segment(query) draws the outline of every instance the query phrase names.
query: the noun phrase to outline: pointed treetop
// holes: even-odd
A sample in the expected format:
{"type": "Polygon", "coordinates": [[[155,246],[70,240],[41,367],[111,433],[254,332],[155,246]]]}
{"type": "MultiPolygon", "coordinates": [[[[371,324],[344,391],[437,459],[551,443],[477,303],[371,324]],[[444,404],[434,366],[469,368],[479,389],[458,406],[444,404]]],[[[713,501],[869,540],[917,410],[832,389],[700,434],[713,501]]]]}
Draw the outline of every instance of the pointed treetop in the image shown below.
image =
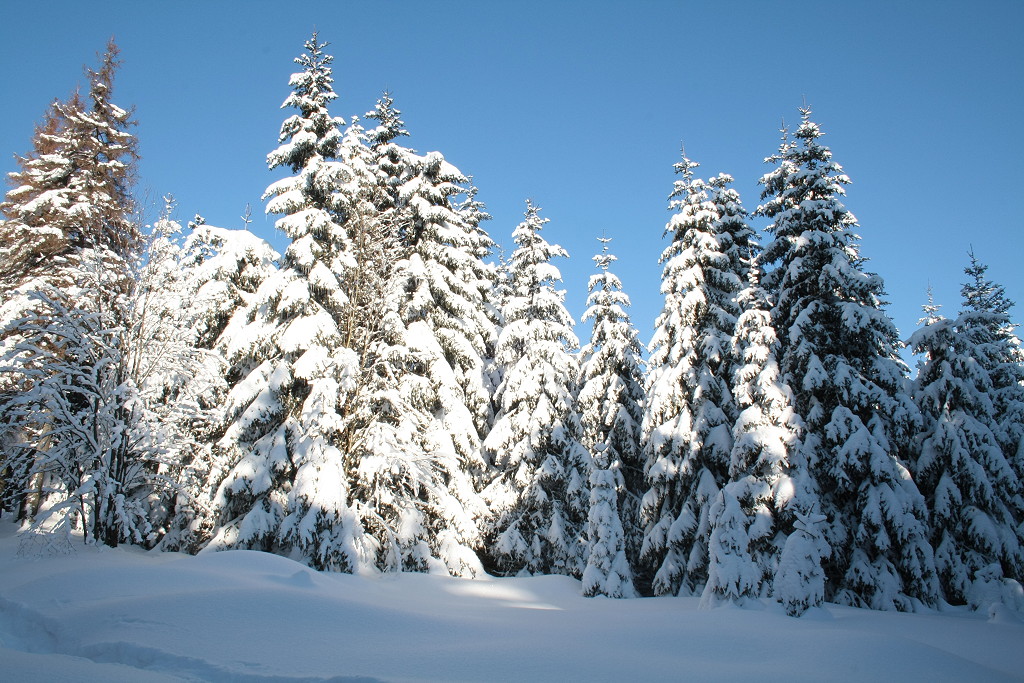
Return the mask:
{"type": "Polygon", "coordinates": [[[388,144],[398,137],[409,136],[409,132],[404,127],[405,125],[401,118],[401,111],[393,107],[393,99],[389,91],[384,91],[380,99],[378,99],[373,110],[365,114],[365,118],[373,119],[379,122],[378,126],[367,134],[372,147],[388,144]]]}
{"type": "Polygon", "coordinates": [[[594,256],[592,258],[598,268],[603,271],[607,271],[612,262],[617,261],[617,257],[609,253],[609,245],[613,238],[601,237],[596,239],[603,244],[601,253],[594,256]]]}
{"type": "MultiPolygon", "coordinates": [[[[338,97],[332,86],[334,82],[330,65],[334,60],[333,56],[322,52],[330,43],[318,41],[318,33],[314,31],[312,37],[303,44],[307,52],[295,58],[294,62],[303,67],[302,72],[291,75],[290,84],[294,89],[294,93],[285,100],[281,107],[293,107],[299,109],[304,117],[308,118],[318,110],[325,109],[328,103],[338,97]]],[[[344,120],[339,120],[342,126],[344,120]]]]}
{"type": "Polygon", "coordinates": [[[934,298],[933,287],[929,284],[927,288],[927,303],[921,306],[924,314],[918,321],[918,324],[927,326],[935,323],[942,319],[942,315],[937,314],[942,305],[934,303],[934,298]]]}
{"type": "Polygon", "coordinates": [[[108,40],[105,51],[101,56],[98,52],[96,56],[100,59],[101,65],[98,71],[85,66],[85,73],[90,85],[89,97],[93,100],[94,107],[103,107],[109,98],[112,85],[113,77],[121,62],[118,58],[120,51],[113,37],[108,40]]]}
{"type": "MultiPolygon", "coordinates": [[[[674,168],[676,173],[683,175],[684,179],[687,183],[693,179],[693,169],[699,168],[699,163],[693,161],[686,156],[685,147],[681,142],[681,161],[674,164],[674,168]]],[[[672,196],[676,196],[674,192],[672,196]]]]}
{"type": "Polygon", "coordinates": [[[1003,287],[986,278],[988,267],[977,258],[972,248],[968,253],[971,264],[963,270],[970,280],[962,285],[961,292],[965,308],[972,311],[1000,314],[1006,314],[1014,306],[1014,302],[1007,298],[1003,287]]]}

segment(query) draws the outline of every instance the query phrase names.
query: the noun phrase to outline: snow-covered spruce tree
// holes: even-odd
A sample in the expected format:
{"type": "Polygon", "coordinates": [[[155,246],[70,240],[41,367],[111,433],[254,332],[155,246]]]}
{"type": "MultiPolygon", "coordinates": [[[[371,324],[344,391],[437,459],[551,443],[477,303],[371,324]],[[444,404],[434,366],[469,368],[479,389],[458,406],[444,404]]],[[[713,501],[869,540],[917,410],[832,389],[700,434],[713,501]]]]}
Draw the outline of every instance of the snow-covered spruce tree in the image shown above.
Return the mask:
{"type": "Polygon", "coordinates": [[[416,156],[413,150],[398,144],[397,139],[410,136],[401,117],[401,111],[395,108],[393,99],[389,92],[384,92],[372,111],[366,113],[365,118],[377,121],[377,125],[365,132],[366,142],[370,150],[371,167],[376,175],[381,191],[373,196],[378,218],[383,232],[382,241],[387,244],[395,261],[401,257],[401,246],[408,244],[407,236],[410,218],[408,211],[403,209],[399,190],[412,173],[410,166],[416,156]]]}
{"type": "MultiPolygon", "coordinates": [[[[389,94],[385,93],[367,117],[377,120],[379,125],[366,133],[373,159],[384,193],[378,195],[378,210],[384,241],[391,243],[394,262],[408,261],[414,271],[419,268],[415,261],[422,261],[429,279],[423,280],[427,288],[416,285],[410,289],[412,299],[429,292],[441,293],[437,308],[428,305],[429,311],[416,311],[423,303],[417,303],[402,316],[407,325],[413,319],[422,319],[428,322],[455,375],[466,406],[471,413],[478,440],[486,434],[493,420],[490,403],[493,388],[483,366],[491,360],[496,336],[497,307],[491,299],[497,275],[495,269],[484,262],[494,248],[494,243],[480,224],[489,217],[475,198],[477,188],[467,187],[469,180],[437,151],[421,156],[395,141],[409,135],[389,94]],[[459,206],[452,200],[461,193],[467,197],[459,206]]],[[[470,465],[477,483],[483,483],[480,462],[470,465]]]]}
{"type": "MultiPolygon", "coordinates": [[[[21,169],[9,177],[14,186],[0,206],[7,219],[0,228],[3,237],[0,296],[0,324],[7,330],[0,337],[7,368],[0,386],[5,401],[31,389],[30,373],[37,379],[46,376],[45,369],[31,364],[49,358],[45,330],[58,324],[57,319],[69,310],[98,315],[113,329],[124,330],[133,278],[128,275],[140,247],[140,230],[132,218],[134,208],[130,192],[137,158],[135,138],[128,130],[133,123],[129,113],[111,102],[118,50],[112,41],[101,59],[100,70],[86,69],[89,92],[52,105],[33,140],[33,152],[18,161],[21,169]],[[94,277],[98,262],[108,269],[100,287],[94,277]],[[29,330],[16,322],[39,317],[29,330]],[[33,294],[45,289],[46,297],[33,294]]],[[[48,484],[41,462],[29,454],[40,445],[41,458],[47,447],[40,432],[33,433],[31,425],[53,428],[42,415],[39,422],[18,424],[14,410],[2,412],[7,444],[6,457],[17,458],[20,464],[6,467],[5,504],[18,510],[20,516],[32,517],[48,484]]],[[[96,537],[106,542],[117,542],[117,535],[102,528],[96,537]]],[[[123,344],[123,335],[102,342],[123,344]]]]}
{"type": "MultiPolygon", "coordinates": [[[[648,490],[643,499],[641,513],[645,524],[641,563],[653,574],[652,591],[657,594],[699,594],[707,580],[711,506],[721,487],[727,482],[735,412],[729,387],[732,371],[730,344],[739,311],[735,298],[745,281],[744,255],[752,233],[743,220],[725,219],[711,196],[716,190],[692,174],[697,165],[684,155],[674,168],[681,175],[670,196],[670,208],[676,211],[664,230],[673,239],[662,255],[664,308],[657,320],[652,342],[646,389],[647,397],[642,430],[648,490]]],[[[730,179],[724,176],[716,181],[727,186],[730,179]]]]}
{"type": "Polygon", "coordinates": [[[774,296],[773,321],[781,342],[780,365],[782,380],[794,390],[794,406],[805,427],[801,451],[820,496],[821,513],[827,516],[824,537],[832,551],[825,562],[827,600],[879,609],[913,610],[918,604],[934,605],[939,593],[932,552],[928,543],[924,501],[902,460],[919,416],[905,388],[906,368],[897,355],[900,344],[894,324],[882,309],[883,283],[879,276],[864,272],[853,215],[839,201],[849,180],[820,141],[821,129],[810,120],[810,110],[804,107],[794,143],[784,138],[778,154],[767,159],[777,167],[762,178],[764,204],[757,211],[773,220],[768,230],[774,240],[764,249],[763,262],[769,266],[763,283],[774,296]]]}
{"type": "Polygon", "coordinates": [[[823,534],[827,517],[816,513],[804,514],[796,511],[793,530],[786,539],[780,557],[773,584],[773,595],[782,605],[789,616],[800,616],[810,608],[819,606],[825,599],[825,577],[822,568],[823,559],[830,550],[823,534]]]}
{"type": "Polygon", "coordinates": [[[373,532],[381,550],[377,558],[382,569],[428,569],[430,557],[439,558],[450,573],[475,574],[482,571],[473,551],[480,538],[479,521],[485,508],[474,486],[485,470],[479,439],[491,416],[484,370],[494,326],[486,317],[478,280],[486,278],[487,268],[475,252],[472,232],[450,202],[466,179],[437,152],[420,158],[410,153],[406,155],[406,175],[398,193],[396,212],[405,228],[400,237],[401,258],[393,264],[382,304],[383,324],[371,341],[365,365],[371,376],[360,392],[357,427],[353,455],[354,487],[367,530],[373,532]],[[390,549],[398,545],[402,550],[400,563],[390,549]]]}
{"type": "MultiPolygon", "coordinates": [[[[970,342],[976,348],[979,361],[988,373],[991,381],[994,425],[993,430],[1007,460],[1011,463],[1018,478],[1024,481],[1024,351],[1008,313],[1015,303],[1008,299],[1002,286],[987,279],[986,274],[988,266],[980,262],[971,251],[969,265],[965,270],[969,280],[962,286],[963,306],[959,325],[970,342]]],[[[1013,501],[1018,523],[1024,523],[1024,500],[1018,497],[1013,501]]]]}
{"type": "Polygon", "coordinates": [[[915,479],[929,506],[930,540],[935,550],[935,562],[946,601],[963,605],[969,598],[976,573],[996,563],[1003,577],[1019,577],[1024,558],[1010,504],[1019,495],[1020,483],[999,446],[991,381],[983,359],[984,350],[972,338],[977,312],[969,311],[953,322],[937,314],[938,307],[929,300],[920,329],[911,337],[909,344],[922,358],[914,385],[914,397],[922,412],[923,426],[917,437],[918,458],[915,464],[915,479]]]}
{"type": "Polygon", "coordinates": [[[268,155],[269,168],[286,167],[295,174],[272,184],[265,193],[268,212],[282,215],[275,224],[290,240],[278,272],[260,286],[254,296],[244,334],[235,337],[227,351],[230,365],[250,371],[232,387],[227,404],[228,426],[220,447],[234,451],[235,465],[220,487],[214,503],[219,509],[219,528],[209,547],[261,549],[295,557],[318,569],[353,571],[365,562],[361,526],[349,503],[344,455],[334,444],[344,428],[340,410],[350,398],[358,369],[358,357],[343,345],[343,315],[348,301],[341,280],[354,265],[351,241],[346,226],[346,197],[336,189],[343,186],[351,170],[337,159],[344,120],[330,116],[327,105],[336,97],[330,65],[332,61],[316,33],[305,43],[306,53],[295,60],[303,69],[289,79],[293,90],[282,106],[298,110],[282,124],[279,147],[268,155]]]}
{"type": "Polygon", "coordinates": [[[732,346],[735,367],[731,393],[740,412],[733,429],[733,448],[730,456],[729,481],[713,505],[709,577],[702,596],[702,605],[713,606],[728,600],[742,605],[750,599],[769,595],[781,601],[789,614],[799,615],[809,607],[816,606],[823,600],[823,572],[820,559],[828,551],[819,531],[807,526],[824,519],[817,512],[817,501],[799,451],[800,423],[792,408],[792,390],[780,381],[778,362],[779,342],[772,325],[768,295],[760,285],[760,269],[751,263],[748,285],[736,298],[742,311],[738,319],[732,346]]]}
{"type": "Polygon", "coordinates": [[[609,452],[603,443],[594,448],[594,468],[590,476],[590,491],[587,534],[586,566],[582,576],[582,592],[585,597],[603,595],[614,598],[631,598],[636,596],[630,565],[627,555],[627,543],[620,514],[619,505],[621,476],[611,465],[609,452]]]}
{"type": "Polygon", "coordinates": [[[217,446],[228,426],[225,416],[225,406],[231,385],[248,374],[252,367],[232,367],[226,362],[227,351],[239,334],[244,334],[248,320],[247,309],[258,287],[272,275],[279,255],[264,241],[247,230],[231,230],[208,225],[198,216],[189,225],[191,231],[177,257],[179,292],[182,311],[181,330],[195,355],[191,370],[175,387],[171,396],[179,416],[177,454],[171,474],[177,485],[168,504],[160,549],[196,552],[209,540],[216,522],[217,511],[213,504],[215,494],[233,463],[228,456],[235,451],[217,446]]]}
{"type": "MultiPolygon", "coordinates": [[[[492,419],[489,388],[485,381],[485,364],[492,352],[495,333],[493,320],[488,317],[485,295],[494,279],[493,269],[482,261],[493,243],[481,228],[466,223],[452,205],[452,196],[465,192],[466,177],[435,151],[409,161],[413,172],[400,189],[401,205],[408,216],[409,231],[406,235],[409,295],[401,316],[408,327],[421,322],[429,328],[455,376],[455,386],[450,389],[469,412],[478,439],[485,434],[492,419]]],[[[467,433],[465,437],[455,437],[460,454],[473,475],[479,479],[483,465],[478,453],[474,454],[470,445],[460,446],[458,440],[475,441],[474,435],[467,433]]],[[[463,429],[461,417],[453,417],[448,427],[453,434],[463,429]]]]}
{"type": "MultiPolygon", "coordinates": [[[[469,232],[468,248],[478,259],[466,261],[474,267],[463,272],[463,278],[467,283],[474,284],[479,293],[479,300],[483,302],[483,311],[488,322],[487,355],[485,359],[485,386],[488,397],[493,396],[500,381],[494,356],[494,350],[502,323],[501,310],[500,274],[499,267],[492,262],[487,261],[494,253],[497,245],[483,227],[482,223],[493,218],[486,211],[486,205],[477,199],[478,188],[473,185],[471,175],[464,199],[455,207],[469,232]]],[[[486,423],[480,433],[485,436],[493,424],[493,409],[486,414],[486,423]]],[[[476,482],[480,485],[485,484],[483,480],[476,482]]]]}
{"type": "Polygon", "coordinates": [[[484,551],[491,570],[503,574],[564,574],[581,577],[585,564],[584,536],[588,509],[590,457],[578,440],[580,427],[572,393],[579,372],[577,362],[571,351],[578,347],[571,318],[563,304],[564,293],[554,288],[561,275],[550,259],[567,254],[561,247],[547,243],[539,233],[547,220],[539,217],[538,208],[528,201],[524,220],[512,233],[517,247],[509,261],[511,293],[503,309],[505,325],[498,340],[496,359],[504,376],[495,397],[497,412],[494,426],[484,442],[485,452],[498,474],[483,492],[491,510],[484,551]]]}
{"type": "Polygon", "coordinates": [[[355,351],[362,360],[366,358],[371,340],[381,321],[382,294],[394,263],[400,257],[400,247],[390,228],[390,218],[393,214],[393,205],[381,170],[377,167],[374,151],[369,147],[367,133],[357,120],[352,120],[342,137],[340,155],[350,172],[342,189],[346,199],[347,229],[352,245],[355,266],[349,270],[343,282],[348,301],[345,313],[344,344],[355,351]]]}
{"type": "Polygon", "coordinates": [[[618,494],[615,508],[622,517],[621,525],[626,531],[626,547],[631,566],[635,565],[639,557],[640,541],[639,501],[644,492],[643,464],[640,449],[640,427],[643,401],[641,345],[628,314],[629,298],[622,290],[621,280],[608,269],[617,258],[608,252],[609,238],[599,238],[603,245],[602,253],[593,258],[600,272],[590,277],[587,309],[581,320],[593,321],[590,341],[581,351],[581,387],[577,399],[577,409],[581,423],[581,442],[593,456],[600,450],[609,463],[606,467],[615,479],[615,488],[618,494]]]}

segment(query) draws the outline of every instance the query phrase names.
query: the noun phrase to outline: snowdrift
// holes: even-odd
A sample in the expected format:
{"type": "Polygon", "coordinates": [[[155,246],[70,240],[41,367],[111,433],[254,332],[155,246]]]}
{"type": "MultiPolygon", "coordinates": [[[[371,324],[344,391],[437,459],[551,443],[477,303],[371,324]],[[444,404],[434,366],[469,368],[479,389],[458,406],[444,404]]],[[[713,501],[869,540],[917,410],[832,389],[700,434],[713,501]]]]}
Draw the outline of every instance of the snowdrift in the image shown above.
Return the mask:
{"type": "Polygon", "coordinates": [[[11,523],[0,523],[0,678],[7,681],[528,681],[745,680],[772,681],[858,681],[873,680],[982,681],[1024,680],[1024,624],[1010,610],[997,610],[992,617],[960,610],[919,614],[882,613],[830,605],[797,619],[786,617],[779,608],[699,610],[697,598],[656,598],[625,600],[580,597],[580,582],[561,576],[472,580],[417,574],[362,576],[317,573],[286,558],[250,551],[210,552],[195,556],[124,549],[77,548],[65,554],[47,555],[20,542],[11,523]]]}

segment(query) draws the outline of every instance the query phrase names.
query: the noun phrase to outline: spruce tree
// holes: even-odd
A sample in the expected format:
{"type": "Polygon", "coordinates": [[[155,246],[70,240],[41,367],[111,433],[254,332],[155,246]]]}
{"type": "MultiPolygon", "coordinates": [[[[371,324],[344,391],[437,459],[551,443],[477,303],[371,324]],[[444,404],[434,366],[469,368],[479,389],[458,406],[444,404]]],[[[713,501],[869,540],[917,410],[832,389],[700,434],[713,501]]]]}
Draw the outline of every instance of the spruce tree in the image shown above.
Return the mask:
{"type": "Polygon", "coordinates": [[[735,367],[732,389],[739,415],[733,429],[733,448],[730,456],[729,481],[714,504],[709,579],[702,596],[702,604],[710,607],[727,600],[742,604],[753,598],[771,596],[782,601],[789,614],[797,615],[822,601],[823,571],[819,560],[827,546],[820,542],[821,532],[808,526],[820,518],[816,497],[799,450],[801,424],[794,412],[792,390],[781,381],[778,363],[779,341],[772,326],[769,297],[760,284],[760,269],[751,263],[747,287],[737,296],[742,312],[738,319],[732,347],[735,367]],[[788,541],[794,534],[801,534],[798,540],[788,541]],[[786,561],[781,560],[789,545],[786,561]]]}
{"type": "Polygon", "coordinates": [[[859,252],[855,218],[839,201],[849,180],[819,139],[823,133],[804,107],[795,142],[784,139],[778,154],[767,159],[777,167],[762,178],[764,203],[757,212],[773,220],[768,230],[773,240],[765,249],[763,261],[770,266],[763,283],[775,296],[772,318],[781,342],[780,367],[783,381],[794,390],[794,408],[805,426],[800,457],[806,461],[827,519],[824,536],[831,551],[826,561],[826,599],[878,609],[914,609],[917,604],[935,605],[938,595],[932,551],[928,543],[924,502],[902,460],[909,453],[910,438],[919,417],[905,389],[906,370],[898,355],[900,345],[895,327],[883,310],[884,289],[881,278],[863,270],[864,261],[859,252]]]}
{"type": "MultiPolygon", "coordinates": [[[[987,279],[986,274],[988,266],[980,262],[972,251],[969,255],[971,264],[964,270],[968,277],[961,290],[963,301],[961,320],[969,341],[976,348],[979,358],[992,383],[993,430],[1005,457],[1013,466],[1018,479],[1024,479],[1024,351],[1009,313],[1015,303],[1008,299],[1002,286],[987,279]]],[[[1017,498],[1014,502],[1018,521],[1024,520],[1024,500],[1017,498]]]]}
{"type": "Polygon", "coordinates": [[[1020,483],[999,445],[991,379],[984,363],[986,349],[978,346],[977,311],[966,312],[955,322],[938,315],[938,307],[929,300],[920,329],[909,340],[915,352],[923,356],[913,390],[923,417],[923,427],[917,438],[918,457],[915,466],[915,479],[930,508],[930,539],[935,551],[935,563],[946,600],[957,605],[968,601],[976,574],[995,563],[1004,577],[1020,576],[1023,557],[1011,506],[1020,493],[1020,483]]]}
{"type": "Polygon", "coordinates": [[[260,286],[275,273],[278,254],[270,245],[247,230],[234,230],[207,225],[201,216],[189,223],[191,234],[186,238],[177,262],[182,291],[178,292],[184,316],[183,330],[198,357],[198,367],[184,379],[176,395],[179,414],[186,418],[181,430],[181,455],[172,475],[179,485],[167,512],[166,532],[160,542],[160,549],[197,552],[211,539],[219,512],[214,504],[215,494],[234,463],[234,448],[225,449],[220,442],[229,425],[225,413],[230,389],[252,370],[251,360],[241,350],[249,345],[248,308],[260,286]],[[229,364],[228,357],[243,361],[229,364]]]}
{"type": "Polygon", "coordinates": [[[636,596],[629,562],[627,558],[627,545],[619,508],[619,492],[621,474],[610,464],[610,456],[603,443],[595,447],[594,468],[590,476],[590,491],[587,536],[586,566],[582,575],[582,590],[585,597],[603,595],[614,598],[631,598],[636,596]]]}
{"type": "MultiPolygon", "coordinates": [[[[385,322],[371,343],[369,361],[370,379],[361,395],[357,429],[389,435],[387,449],[367,452],[364,438],[353,461],[358,490],[370,492],[369,501],[394,497],[387,509],[363,506],[368,525],[383,535],[377,538],[382,548],[395,546],[388,528],[418,529],[413,536],[398,545],[415,550],[416,558],[406,557],[399,563],[406,569],[428,569],[427,557],[437,557],[453,574],[478,573],[478,563],[469,561],[480,538],[478,522],[485,508],[475,488],[485,469],[480,442],[491,417],[486,368],[494,324],[487,318],[479,284],[488,271],[475,249],[474,234],[453,205],[451,197],[464,191],[465,177],[437,152],[420,157],[407,152],[405,174],[398,189],[396,209],[404,227],[398,244],[400,258],[391,266],[382,307],[385,322]],[[388,494],[377,490],[388,481],[387,472],[403,471],[407,482],[388,494]],[[415,525],[397,523],[399,510],[419,510],[415,525]],[[429,476],[411,476],[424,468],[429,476]]],[[[386,555],[381,556],[384,567],[392,567],[386,555]]]]}
{"type": "Polygon", "coordinates": [[[550,259],[567,254],[562,248],[548,243],[539,233],[548,219],[540,218],[538,208],[528,201],[525,219],[512,233],[517,247],[509,261],[510,295],[503,309],[505,325],[498,340],[496,356],[503,378],[495,397],[498,410],[493,428],[484,442],[485,452],[498,474],[483,493],[492,510],[484,546],[492,570],[505,574],[564,574],[581,577],[585,563],[583,542],[588,506],[589,456],[578,440],[579,422],[571,390],[578,377],[578,363],[571,353],[579,344],[572,330],[573,322],[563,304],[564,293],[554,288],[561,275],[550,259]]]}
{"type": "Polygon", "coordinates": [[[282,215],[275,224],[290,240],[278,272],[260,287],[249,310],[248,336],[228,357],[230,364],[250,370],[232,389],[227,404],[228,428],[220,444],[233,453],[236,464],[220,486],[215,502],[219,510],[219,528],[212,544],[218,548],[252,548],[296,556],[315,568],[352,572],[366,561],[360,522],[349,505],[347,476],[343,454],[335,445],[343,431],[342,409],[354,390],[359,358],[343,344],[344,315],[348,302],[342,280],[355,263],[347,224],[349,199],[343,191],[352,170],[338,158],[344,120],[330,116],[328,106],[335,98],[330,57],[315,32],[305,45],[306,53],[294,60],[303,68],[289,79],[293,90],[282,106],[298,110],[281,124],[280,146],[268,155],[269,168],[285,167],[294,173],[267,188],[267,212],[282,215]]]}
{"type": "Polygon", "coordinates": [[[626,531],[625,541],[630,564],[636,564],[639,554],[640,538],[639,503],[644,491],[643,466],[639,442],[643,399],[641,345],[628,315],[629,297],[623,292],[621,280],[608,269],[617,258],[608,252],[609,238],[599,238],[603,245],[602,253],[593,257],[599,272],[590,277],[587,309],[582,318],[582,322],[593,321],[590,342],[581,349],[581,387],[576,401],[581,423],[581,442],[594,457],[600,451],[609,464],[605,467],[615,479],[616,509],[622,518],[621,525],[626,531]]]}
{"type": "MultiPolygon", "coordinates": [[[[745,280],[743,254],[752,233],[738,213],[727,217],[711,198],[718,190],[692,174],[697,164],[684,156],[674,167],[683,178],[677,181],[670,196],[670,208],[677,211],[664,230],[673,240],[662,254],[664,307],[657,320],[651,347],[643,428],[645,471],[650,487],[643,500],[644,534],[642,560],[654,573],[652,589],[657,594],[698,594],[707,580],[711,505],[727,480],[735,412],[729,387],[732,371],[730,344],[739,310],[735,299],[745,280]]],[[[731,179],[725,176],[714,181],[724,188],[731,179]]]]}

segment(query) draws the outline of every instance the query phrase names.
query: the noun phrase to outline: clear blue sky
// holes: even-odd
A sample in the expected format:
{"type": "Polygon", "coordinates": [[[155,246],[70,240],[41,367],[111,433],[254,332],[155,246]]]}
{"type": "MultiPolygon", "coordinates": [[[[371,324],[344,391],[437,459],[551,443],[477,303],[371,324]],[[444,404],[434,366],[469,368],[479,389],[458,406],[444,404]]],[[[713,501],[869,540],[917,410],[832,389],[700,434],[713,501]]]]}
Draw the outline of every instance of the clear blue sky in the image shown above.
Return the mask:
{"type": "Polygon", "coordinates": [[[484,226],[505,247],[529,196],[550,220],[545,237],[566,247],[572,258],[561,263],[570,311],[580,317],[598,236],[609,235],[642,339],[648,341],[662,301],[658,290],[666,208],[681,140],[704,174],[731,173],[748,209],[757,207],[764,157],[776,151],[781,121],[798,122],[797,109],[806,97],[836,158],[853,180],[846,203],[859,219],[863,254],[886,281],[893,316],[905,337],[914,329],[929,282],[949,316],[958,311],[967,249],[971,246],[1018,305],[1013,318],[1024,321],[1024,218],[1020,207],[1024,194],[1024,40],[1024,2],[1013,0],[818,3],[745,1],[728,3],[639,0],[572,2],[211,2],[28,2],[0,0],[0,103],[0,172],[14,170],[13,155],[27,152],[32,130],[51,98],[67,96],[113,34],[124,57],[114,100],[136,107],[142,156],[140,186],[154,205],[165,192],[176,195],[181,220],[200,212],[213,224],[238,228],[247,202],[254,206],[256,232],[274,241],[272,221],[263,216],[260,195],[276,176],[265,169],[265,156],[275,146],[294,58],[315,27],[335,55],[336,115],[364,114],[384,89],[390,89],[412,135],[407,143],[421,152],[438,150],[474,180],[495,219],[484,226]]]}

